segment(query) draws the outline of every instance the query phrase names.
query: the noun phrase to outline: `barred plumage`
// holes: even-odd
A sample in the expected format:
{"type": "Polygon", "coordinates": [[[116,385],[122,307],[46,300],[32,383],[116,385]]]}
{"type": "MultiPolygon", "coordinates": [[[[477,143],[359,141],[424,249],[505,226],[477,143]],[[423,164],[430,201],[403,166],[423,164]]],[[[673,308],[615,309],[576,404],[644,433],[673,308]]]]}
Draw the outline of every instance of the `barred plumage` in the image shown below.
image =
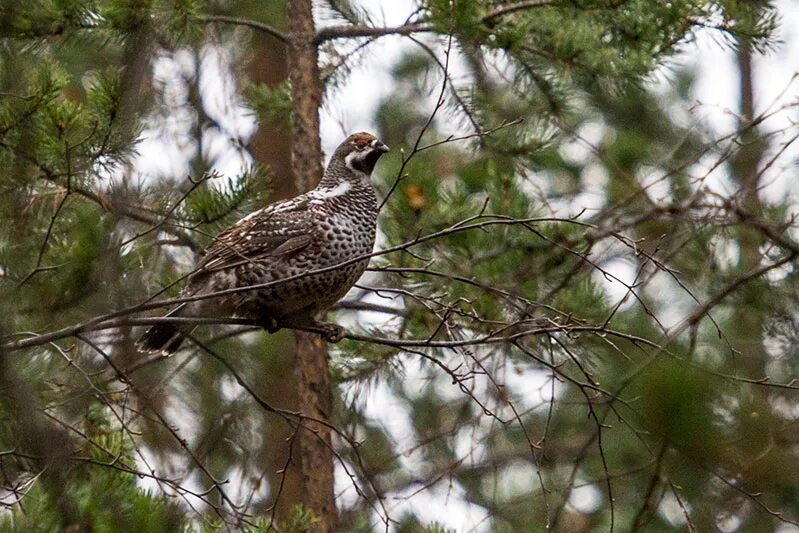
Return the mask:
{"type": "MultiPolygon", "coordinates": [[[[206,250],[182,296],[200,296],[224,290],[287,280],[265,288],[185,303],[170,311],[169,316],[198,317],[234,315],[258,319],[271,331],[284,327],[312,325],[324,329],[328,341],[339,341],[343,333],[339,326],[317,323],[316,315],[330,307],[350,289],[367,267],[368,258],[316,274],[302,275],[309,272],[338,265],[369,254],[373,250],[377,213],[377,201],[370,179],[371,172],[381,155],[389,148],[372,134],[361,132],[349,136],[335,151],[318,186],[313,190],[289,200],[278,202],[250,214],[220,234],[206,250]]],[[[142,350],[168,355],[175,352],[192,328],[165,324],[152,327],[138,341],[142,350]]]]}

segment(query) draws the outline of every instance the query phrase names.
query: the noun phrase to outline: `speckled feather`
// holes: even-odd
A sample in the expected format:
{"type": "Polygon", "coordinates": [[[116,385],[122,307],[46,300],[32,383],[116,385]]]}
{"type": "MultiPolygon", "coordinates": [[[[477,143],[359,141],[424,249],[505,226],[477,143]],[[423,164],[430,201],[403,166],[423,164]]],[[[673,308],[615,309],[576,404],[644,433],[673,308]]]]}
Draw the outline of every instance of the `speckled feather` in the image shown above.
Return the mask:
{"type": "MultiPolygon", "coordinates": [[[[347,138],[335,151],[320,183],[315,189],[292,199],[275,203],[248,215],[220,234],[206,250],[183,294],[194,296],[277,281],[346,262],[370,254],[374,246],[377,212],[377,200],[369,178],[374,165],[387,147],[369,133],[357,133],[347,138]]],[[[301,277],[258,290],[239,292],[221,297],[199,300],[174,309],[170,316],[225,316],[231,314],[279,323],[311,324],[316,314],[329,308],[347,292],[362,274],[369,262],[366,258],[337,269],[301,277]]],[[[174,352],[189,331],[169,325],[152,327],[140,340],[140,347],[146,351],[174,352]]]]}
{"type": "MultiPolygon", "coordinates": [[[[325,185],[299,197],[271,205],[246,217],[220,235],[208,249],[188,289],[194,294],[267,283],[339,264],[370,253],[374,244],[377,204],[373,188],[365,177],[354,181],[346,188],[325,185]]],[[[314,314],[330,306],[343,296],[361,275],[368,263],[366,259],[332,271],[306,276],[258,291],[240,293],[227,299],[222,305],[228,304],[238,315],[255,317],[265,313],[277,319],[301,310],[314,314]]]]}

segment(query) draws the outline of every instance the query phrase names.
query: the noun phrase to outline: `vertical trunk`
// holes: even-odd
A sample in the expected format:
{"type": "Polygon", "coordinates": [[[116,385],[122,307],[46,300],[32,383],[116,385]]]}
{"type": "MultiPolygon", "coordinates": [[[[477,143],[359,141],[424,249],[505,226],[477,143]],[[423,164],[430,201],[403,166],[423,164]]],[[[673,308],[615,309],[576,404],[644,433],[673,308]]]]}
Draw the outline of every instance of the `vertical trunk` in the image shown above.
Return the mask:
{"type": "Polygon", "coordinates": [[[314,25],[311,0],[294,0],[288,3],[289,26],[291,33],[291,44],[289,48],[289,75],[292,87],[293,119],[292,152],[292,167],[294,178],[298,191],[305,191],[316,185],[322,176],[321,160],[322,156],[319,129],[319,110],[321,103],[321,89],[318,65],[317,49],[314,41],[314,25]]]}
{"type": "MultiPolygon", "coordinates": [[[[286,464],[287,457],[299,458],[298,444],[291,438],[293,431],[284,421],[275,417],[266,417],[262,436],[263,440],[258,461],[262,464],[270,486],[271,500],[278,523],[288,523],[291,519],[293,507],[303,501],[303,483],[299,461],[286,464]]],[[[294,197],[298,192],[291,173],[290,133],[288,120],[262,121],[248,147],[255,160],[267,167],[272,178],[269,184],[269,200],[273,201],[294,197]]],[[[263,358],[259,383],[259,395],[269,402],[291,410],[299,410],[298,387],[294,374],[295,363],[292,344],[288,338],[285,344],[278,345],[263,358]]],[[[248,79],[274,87],[283,83],[288,76],[287,61],[287,47],[273,36],[254,30],[251,42],[251,58],[247,65],[248,79]]],[[[232,14],[240,17],[268,20],[272,23],[286,18],[280,7],[272,7],[266,11],[258,2],[241,2],[232,14]]]]}
{"type": "MultiPolygon", "coordinates": [[[[764,153],[765,143],[756,127],[750,126],[754,117],[754,107],[755,91],[753,83],[752,54],[750,47],[746,41],[741,41],[738,56],[740,96],[739,102],[740,128],[747,128],[741,136],[742,145],[732,162],[732,175],[739,187],[738,202],[750,215],[761,216],[762,206],[758,193],[760,182],[760,163],[764,153]]],[[[762,292],[765,288],[761,279],[745,287],[742,296],[744,300],[737,309],[733,318],[737,334],[733,333],[733,344],[742,351],[741,364],[747,377],[758,379],[765,375],[766,354],[763,345],[763,323],[766,311],[763,304],[762,292]]],[[[741,275],[756,268],[761,262],[761,250],[764,240],[759,231],[742,225],[737,234],[737,238],[740,251],[739,267],[741,275]]]]}
{"type": "MultiPolygon", "coordinates": [[[[329,428],[319,423],[307,420],[298,436],[301,461],[303,492],[302,497],[304,506],[319,520],[314,531],[323,532],[334,531],[337,519],[337,513],[334,497],[334,469],[331,433],[329,428]]],[[[325,341],[315,334],[296,332],[296,373],[298,380],[300,410],[305,415],[321,421],[328,421],[332,410],[332,395],[325,341]]]]}
{"type": "MultiPolygon", "coordinates": [[[[270,184],[270,199],[275,200],[285,199],[295,196],[299,192],[291,175],[291,139],[288,119],[260,123],[257,134],[250,140],[249,149],[256,161],[267,165],[273,178],[270,184]]],[[[287,59],[287,47],[271,35],[255,31],[253,35],[252,46],[253,56],[248,66],[248,78],[256,82],[273,87],[281,85],[288,78],[287,59]]]]}
{"type": "MultiPolygon", "coordinates": [[[[250,80],[274,86],[280,84],[288,77],[291,81],[293,105],[291,135],[287,123],[263,123],[249,145],[255,160],[268,165],[272,178],[270,199],[288,198],[309,190],[321,179],[322,170],[318,112],[321,102],[321,95],[316,46],[313,42],[314,24],[310,0],[286,2],[286,16],[291,43],[288,48],[270,36],[255,31],[252,44],[253,56],[248,68],[250,80]]],[[[319,519],[313,531],[333,531],[337,519],[333,493],[333,460],[330,430],[313,422],[305,422],[294,440],[286,426],[279,421],[269,427],[264,458],[271,472],[280,472],[269,477],[273,492],[282,484],[282,490],[276,511],[279,522],[290,520],[292,506],[300,503],[319,519]],[[293,459],[283,473],[282,468],[289,453],[293,459]],[[286,448],[293,442],[293,451],[286,448]]],[[[282,406],[320,420],[327,420],[330,415],[332,400],[325,343],[316,335],[296,332],[293,352],[270,354],[270,370],[264,378],[262,394],[282,406]]],[[[248,8],[258,10],[257,4],[247,3],[248,8]]],[[[257,14],[239,13],[257,18],[257,14]]]]}
{"type": "MultiPolygon", "coordinates": [[[[311,0],[292,0],[288,5],[289,28],[292,38],[289,50],[289,75],[292,87],[293,119],[292,152],[292,173],[297,191],[305,191],[316,185],[322,176],[319,125],[319,109],[321,102],[321,89],[318,66],[317,50],[314,40],[314,24],[311,0]]],[[[333,461],[331,433],[328,427],[306,420],[298,436],[302,474],[302,500],[304,505],[318,520],[314,531],[325,532],[334,531],[337,517],[333,489],[333,461]]],[[[304,414],[318,420],[328,421],[331,411],[332,399],[326,345],[317,335],[297,331],[296,339],[295,369],[298,382],[299,409],[304,414]]]]}

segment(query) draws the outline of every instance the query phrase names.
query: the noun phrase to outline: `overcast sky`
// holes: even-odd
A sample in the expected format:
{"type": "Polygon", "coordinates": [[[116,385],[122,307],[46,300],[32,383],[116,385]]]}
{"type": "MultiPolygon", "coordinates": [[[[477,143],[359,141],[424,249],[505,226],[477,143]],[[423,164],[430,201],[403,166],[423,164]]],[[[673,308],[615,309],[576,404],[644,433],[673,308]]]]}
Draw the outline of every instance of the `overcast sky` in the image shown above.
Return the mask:
{"type": "MultiPolygon", "coordinates": [[[[364,58],[344,84],[331,94],[321,115],[323,148],[327,157],[349,132],[361,130],[374,131],[373,115],[381,99],[389,96],[394,88],[391,82],[390,70],[400,56],[415,45],[401,37],[384,37],[370,45],[364,58]]],[[[695,42],[685,46],[683,52],[652,78],[656,90],[668,84],[676,68],[693,68],[699,77],[692,94],[699,105],[691,110],[677,110],[685,119],[708,123],[721,134],[733,130],[736,122],[732,112],[738,101],[737,73],[734,52],[720,44],[711,31],[702,31],[695,42]]],[[[228,131],[219,135],[208,135],[203,150],[216,160],[216,167],[224,174],[235,174],[240,166],[249,164],[247,152],[230,144],[230,137],[246,139],[255,131],[255,120],[236,97],[236,81],[226,69],[228,51],[215,47],[202,56],[204,94],[213,96],[209,112],[228,131]]],[[[765,56],[755,59],[756,112],[799,100],[799,83],[792,81],[799,66],[799,4],[794,0],[775,1],[783,18],[779,31],[780,45],[765,56]]],[[[407,498],[417,487],[410,487],[405,494],[396,494],[387,502],[396,517],[401,508],[412,510],[423,520],[435,521],[458,531],[481,531],[489,528],[484,510],[463,500],[458,487],[432,487],[415,497],[407,498]]],[[[191,140],[180,141],[184,118],[179,111],[157,119],[165,129],[156,137],[157,128],[146,129],[136,165],[142,178],[152,179],[160,175],[180,176],[188,173],[187,157],[196,149],[191,140]]],[[[413,443],[402,442],[410,435],[407,409],[384,387],[375,386],[360,399],[369,414],[383,423],[402,449],[413,443]],[[380,414],[393,413],[389,420],[380,414]]],[[[155,62],[156,81],[168,85],[167,98],[178,102],[185,101],[187,87],[180,83],[180,76],[190,76],[196,60],[187,52],[179,52],[155,62]]],[[[360,3],[368,7],[376,22],[394,26],[403,23],[415,9],[412,0],[365,0],[360,3]]],[[[797,194],[795,167],[777,168],[765,195],[774,199],[797,194]]],[[[595,506],[601,493],[594,487],[587,485],[572,495],[572,505],[586,511],[595,506]]],[[[768,129],[777,129],[798,116],[793,112],[783,114],[764,125],[768,129]]],[[[529,479],[533,474],[520,467],[508,473],[507,482],[511,484],[529,479]]],[[[343,491],[341,503],[357,496],[347,486],[349,479],[344,477],[336,487],[343,491]]],[[[418,469],[421,458],[411,454],[400,457],[408,470],[418,469]]],[[[408,364],[405,377],[410,388],[422,386],[413,380],[422,375],[408,364]]],[[[507,376],[509,389],[531,389],[531,381],[525,375],[524,383],[512,383],[513,376],[507,376]]],[[[626,277],[624,264],[610,269],[622,278],[626,277]]],[[[465,435],[463,451],[470,452],[472,435],[465,435]]],[[[612,297],[615,289],[627,291],[620,284],[606,287],[612,297]]],[[[457,78],[458,65],[456,60],[452,68],[457,78]]],[[[545,397],[535,397],[535,401],[546,401],[545,397]]],[[[435,96],[427,104],[432,108],[435,96]]],[[[794,153],[787,160],[797,160],[794,153]]]]}
{"type": "MultiPolygon", "coordinates": [[[[720,135],[736,129],[735,111],[739,98],[737,69],[734,52],[721,44],[719,36],[707,29],[699,33],[696,42],[691,43],[652,78],[656,90],[665,90],[675,69],[692,68],[698,76],[692,94],[697,105],[691,109],[677,110],[686,119],[709,124],[720,135]]],[[[392,89],[390,69],[403,52],[416,46],[401,37],[385,37],[370,45],[365,61],[356,68],[345,84],[336,90],[326,103],[321,119],[323,149],[328,156],[348,132],[376,129],[372,119],[380,99],[390,96],[392,89]]],[[[782,17],[778,35],[781,43],[766,55],[754,59],[756,114],[799,100],[799,84],[794,78],[799,66],[799,4],[794,0],[776,1],[782,17]]],[[[401,514],[402,509],[412,510],[423,520],[436,521],[457,531],[487,531],[490,525],[486,518],[486,512],[478,506],[469,504],[459,497],[459,490],[450,486],[448,490],[434,488],[414,498],[405,499],[406,494],[393,494],[393,512],[401,514]]],[[[403,443],[403,426],[410,424],[410,420],[398,415],[406,410],[384,387],[374,387],[362,401],[366,415],[382,421],[398,443],[403,443]],[[393,413],[389,420],[380,414],[393,413]]],[[[377,21],[384,21],[386,25],[402,24],[414,8],[411,0],[363,1],[377,21]]],[[[797,196],[795,172],[782,172],[776,168],[765,194],[775,199],[789,194],[797,196]]],[[[593,485],[585,485],[571,494],[570,505],[589,513],[600,503],[601,491],[593,485]]],[[[529,482],[534,476],[531,465],[527,464],[506,473],[503,481],[510,484],[529,482]]],[[[677,527],[685,520],[678,507],[666,497],[658,511],[677,527]]],[[[636,273],[632,266],[621,263],[605,266],[629,284],[636,273]]],[[[764,124],[765,129],[777,129],[798,118],[795,113],[785,113],[764,124]]],[[[536,390],[539,380],[520,375],[524,383],[507,383],[509,390],[536,390]]],[[[628,289],[621,284],[609,285],[603,276],[598,276],[611,298],[623,297],[628,289]]],[[[408,387],[422,386],[422,375],[406,365],[408,387]],[[414,385],[414,376],[421,380],[414,385]]],[[[663,322],[670,324],[684,315],[675,303],[672,307],[673,321],[666,315],[663,322]]],[[[405,467],[412,471],[420,465],[413,456],[403,457],[405,467]]],[[[464,454],[472,449],[472,436],[464,436],[464,454]]],[[[337,488],[344,488],[349,481],[343,478],[337,488]]],[[[435,94],[427,104],[432,108],[435,94]]],[[[578,212],[583,206],[571,206],[578,212]]]]}

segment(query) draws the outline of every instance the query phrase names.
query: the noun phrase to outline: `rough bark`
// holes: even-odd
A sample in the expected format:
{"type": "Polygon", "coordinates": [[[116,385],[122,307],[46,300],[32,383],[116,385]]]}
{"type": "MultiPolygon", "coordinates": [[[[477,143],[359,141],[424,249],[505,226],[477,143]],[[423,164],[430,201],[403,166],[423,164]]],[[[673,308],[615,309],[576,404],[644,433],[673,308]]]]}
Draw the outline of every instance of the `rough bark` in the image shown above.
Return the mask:
{"type": "MultiPolygon", "coordinates": [[[[267,165],[271,177],[270,190],[270,199],[279,200],[292,197],[300,193],[291,174],[291,138],[288,120],[260,122],[258,131],[249,144],[249,149],[256,161],[267,165]]],[[[274,37],[256,30],[253,34],[252,46],[253,56],[248,66],[248,75],[251,80],[274,87],[283,83],[288,78],[287,59],[287,47],[274,37]]]]}
{"type": "Polygon", "coordinates": [[[292,87],[293,119],[292,150],[292,167],[295,183],[299,191],[310,190],[322,177],[322,159],[319,129],[319,110],[321,103],[321,90],[317,49],[314,40],[314,24],[312,12],[312,4],[310,0],[296,0],[288,3],[289,26],[291,33],[291,42],[289,48],[289,75],[292,87]]]}
{"type": "MultiPolygon", "coordinates": [[[[331,433],[329,427],[307,419],[298,437],[300,451],[303,487],[303,505],[319,520],[313,531],[328,532],[335,529],[337,518],[334,496],[334,475],[331,433]]],[[[299,395],[300,409],[302,413],[316,420],[329,421],[332,408],[332,395],[327,356],[326,344],[318,335],[306,333],[296,332],[296,372],[299,384],[299,395]]]]}
{"type": "MultiPolygon", "coordinates": [[[[292,172],[296,189],[301,192],[310,189],[322,178],[322,159],[319,128],[319,108],[322,102],[317,49],[314,40],[314,25],[311,0],[297,0],[288,3],[288,16],[291,39],[289,49],[289,73],[292,89],[292,172]]],[[[318,520],[313,531],[326,532],[335,530],[337,516],[333,490],[333,459],[331,433],[328,427],[312,421],[306,421],[298,436],[303,484],[302,499],[304,505],[318,520]]],[[[302,413],[317,420],[327,421],[330,415],[332,399],[326,345],[316,334],[296,332],[295,370],[298,381],[299,408],[302,413]]]]}
{"type": "MultiPolygon", "coordinates": [[[[296,439],[292,439],[293,430],[283,420],[273,417],[267,419],[259,462],[264,465],[271,492],[275,515],[278,523],[287,523],[291,518],[292,508],[303,501],[303,482],[296,439]],[[287,463],[288,456],[296,460],[287,463]]],[[[299,193],[291,172],[290,132],[288,119],[259,122],[258,130],[249,143],[249,150],[255,160],[267,167],[270,177],[268,198],[271,202],[292,197],[299,193]]],[[[293,345],[288,338],[286,344],[265,354],[263,373],[259,384],[261,397],[274,404],[292,410],[299,410],[298,387],[294,372],[295,362],[293,345]]],[[[287,47],[278,38],[261,31],[253,31],[251,39],[251,57],[247,64],[248,78],[254,82],[266,84],[273,87],[282,84],[288,78],[287,57],[287,47]]],[[[249,2],[238,6],[242,9],[234,14],[255,18],[267,17],[273,21],[278,15],[275,10],[264,13],[261,4],[249,2]]]]}

